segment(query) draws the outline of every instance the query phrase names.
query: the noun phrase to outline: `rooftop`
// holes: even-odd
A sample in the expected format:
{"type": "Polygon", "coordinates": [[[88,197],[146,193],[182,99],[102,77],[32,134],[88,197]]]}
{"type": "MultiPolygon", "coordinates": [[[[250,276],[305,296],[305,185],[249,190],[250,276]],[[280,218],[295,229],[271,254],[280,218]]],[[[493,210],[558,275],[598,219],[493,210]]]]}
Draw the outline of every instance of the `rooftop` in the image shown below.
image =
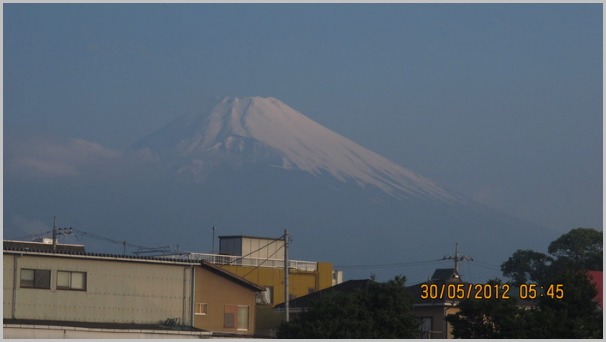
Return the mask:
{"type": "MultiPolygon", "coordinates": [[[[3,249],[16,249],[38,251],[53,251],[53,244],[44,242],[30,242],[10,240],[3,240],[3,249]]],[[[67,244],[61,244],[57,243],[55,250],[62,252],[85,253],[85,249],[83,245],[67,244]]]]}
{"type": "MultiPolygon", "coordinates": [[[[358,289],[366,287],[373,280],[367,279],[360,279],[358,280],[349,280],[344,282],[304,296],[289,300],[289,308],[306,308],[310,306],[315,301],[323,296],[336,292],[341,293],[350,293],[358,289]]],[[[284,308],[284,302],[275,306],[276,309],[284,308]]]]}
{"type": "MultiPolygon", "coordinates": [[[[253,267],[276,268],[284,268],[284,259],[278,259],[256,258],[229,255],[201,253],[188,252],[164,256],[181,260],[204,261],[216,265],[232,265],[253,267]]],[[[289,269],[311,272],[317,271],[317,262],[294,260],[289,260],[289,269]]]]}

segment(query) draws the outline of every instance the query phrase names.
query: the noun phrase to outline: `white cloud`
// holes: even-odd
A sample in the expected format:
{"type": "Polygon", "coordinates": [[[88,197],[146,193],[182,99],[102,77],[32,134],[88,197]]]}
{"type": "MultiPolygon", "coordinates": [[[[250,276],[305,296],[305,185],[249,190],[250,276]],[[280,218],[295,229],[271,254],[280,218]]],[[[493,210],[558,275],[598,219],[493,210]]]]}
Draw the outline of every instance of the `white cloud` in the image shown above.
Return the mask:
{"type": "Polygon", "coordinates": [[[97,143],[81,139],[49,137],[12,137],[5,140],[5,171],[8,176],[23,178],[38,178],[47,179],[71,177],[78,177],[110,168],[119,160],[123,158],[123,153],[105,147],[97,143]]]}

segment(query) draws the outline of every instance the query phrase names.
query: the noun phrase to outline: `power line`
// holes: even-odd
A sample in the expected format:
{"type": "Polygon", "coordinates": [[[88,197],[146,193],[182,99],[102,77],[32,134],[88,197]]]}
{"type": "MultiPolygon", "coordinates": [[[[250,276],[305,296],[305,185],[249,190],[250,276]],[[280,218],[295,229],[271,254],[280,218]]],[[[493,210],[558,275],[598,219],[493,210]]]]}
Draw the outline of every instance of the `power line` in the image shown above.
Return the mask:
{"type": "Polygon", "coordinates": [[[486,269],[495,270],[501,271],[500,267],[490,264],[479,262],[476,261],[475,264],[479,267],[486,269]]]}
{"type": "Polygon", "coordinates": [[[246,278],[246,276],[247,276],[256,270],[272,257],[279,251],[284,247],[282,246],[281,246],[268,257],[256,266],[250,271],[243,276],[242,277],[242,278],[246,278]]]}
{"type": "Polygon", "coordinates": [[[43,236],[51,234],[53,232],[50,230],[49,230],[42,232],[38,233],[34,233],[22,236],[15,238],[17,240],[34,240],[32,239],[43,237],[43,236]]]}
{"type": "Polygon", "coordinates": [[[89,237],[101,240],[119,245],[125,245],[131,247],[136,247],[140,249],[150,249],[150,247],[148,247],[136,244],[129,243],[125,241],[119,241],[109,238],[98,235],[81,230],[73,228],[74,231],[78,234],[82,236],[89,237]]]}
{"type": "Polygon", "coordinates": [[[432,260],[419,261],[411,262],[398,263],[382,264],[360,265],[343,265],[335,266],[335,268],[344,269],[357,269],[380,268],[391,268],[406,267],[422,265],[426,264],[430,264],[445,261],[442,259],[434,259],[432,260]]]}
{"type": "Polygon", "coordinates": [[[276,239],[262,247],[259,248],[245,255],[239,257],[229,262],[228,264],[232,264],[252,254],[261,250],[278,241],[282,241],[281,239],[285,238],[283,234],[281,237],[276,239]]]}

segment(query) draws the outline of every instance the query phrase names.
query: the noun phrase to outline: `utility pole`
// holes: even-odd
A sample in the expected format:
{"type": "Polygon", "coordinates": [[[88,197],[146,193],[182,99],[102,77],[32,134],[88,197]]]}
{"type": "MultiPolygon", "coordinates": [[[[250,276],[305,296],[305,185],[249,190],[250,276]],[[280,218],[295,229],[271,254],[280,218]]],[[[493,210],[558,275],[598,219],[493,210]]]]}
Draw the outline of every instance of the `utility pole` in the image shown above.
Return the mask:
{"type": "Polygon", "coordinates": [[[215,236],[215,225],[213,225],[212,228],[213,235],[212,240],[212,245],[211,254],[214,254],[214,250],[215,236]]]}
{"type": "Polygon", "coordinates": [[[288,232],[286,228],[284,231],[284,287],[285,309],[285,321],[289,323],[289,270],[288,247],[288,232]]]}
{"type": "Polygon", "coordinates": [[[54,216],[53,225],[52,235],[52,239],[53,251],[56,251],[57,242],[57,238],[56,221],[56,216],[54,216]]]}
{"type": "Polygon", "coordinates": [[[57,245],[57,235],[62,234],[60,235],[64,235],[72,234],[72,232],[73,232],[71,227],[67,228],[57,228],[56,225],[56,216],[54,216],[52,234],[52,241],[53,251],[56,251],[57,245]]]}
{"type": "Polygon", "coordinates": [[[454,262],[455,270],[458,275],[459,271],[459,262],[462,261],[473,261],[473,258],[469,257],[470,256],[460,255],[458,253],[458,242],[456,242],[455,245],[455,252],[454,256],[446,256],[442,259],[445,260],[453,260],[454,262]]]}

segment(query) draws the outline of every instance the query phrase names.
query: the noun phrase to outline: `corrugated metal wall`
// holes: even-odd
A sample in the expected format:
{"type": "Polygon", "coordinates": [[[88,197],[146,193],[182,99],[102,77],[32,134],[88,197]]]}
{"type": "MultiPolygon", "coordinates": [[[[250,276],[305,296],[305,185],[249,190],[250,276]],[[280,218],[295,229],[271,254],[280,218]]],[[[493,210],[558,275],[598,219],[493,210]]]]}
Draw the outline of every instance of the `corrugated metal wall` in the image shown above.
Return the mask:
{"type": "Polygon", "coordinates": [[[17,288],[13,295],[13,256],[4,254],[4,318],[12,318],[12,298],[15,297],[17,305],[13,318],[49,320],[123,323],[157,323],[168,318],[178,318],[181,323],[191,324],[191,297],[191,275],[190,267],[185,265],[157,264],[141,262],[127,262],[57,257],[48,257],[25,255],[17,258],[17,288]],[[51,270],[51,289],[22,288],[18,285],[21,268],[51,270]],[[86,272],[86,291],[56,289],[58,270],[69,271],[86,272]]]}
{"type": "Polygon", "coordinates": [[[242,255],[248,255],[252,258],[267,259],[275,259],[284,260],[284,250],[281,248],[284,246],[284,242],[280,240],[257,238],[252,238],[246,237],[242,239],[242,255]]]}

